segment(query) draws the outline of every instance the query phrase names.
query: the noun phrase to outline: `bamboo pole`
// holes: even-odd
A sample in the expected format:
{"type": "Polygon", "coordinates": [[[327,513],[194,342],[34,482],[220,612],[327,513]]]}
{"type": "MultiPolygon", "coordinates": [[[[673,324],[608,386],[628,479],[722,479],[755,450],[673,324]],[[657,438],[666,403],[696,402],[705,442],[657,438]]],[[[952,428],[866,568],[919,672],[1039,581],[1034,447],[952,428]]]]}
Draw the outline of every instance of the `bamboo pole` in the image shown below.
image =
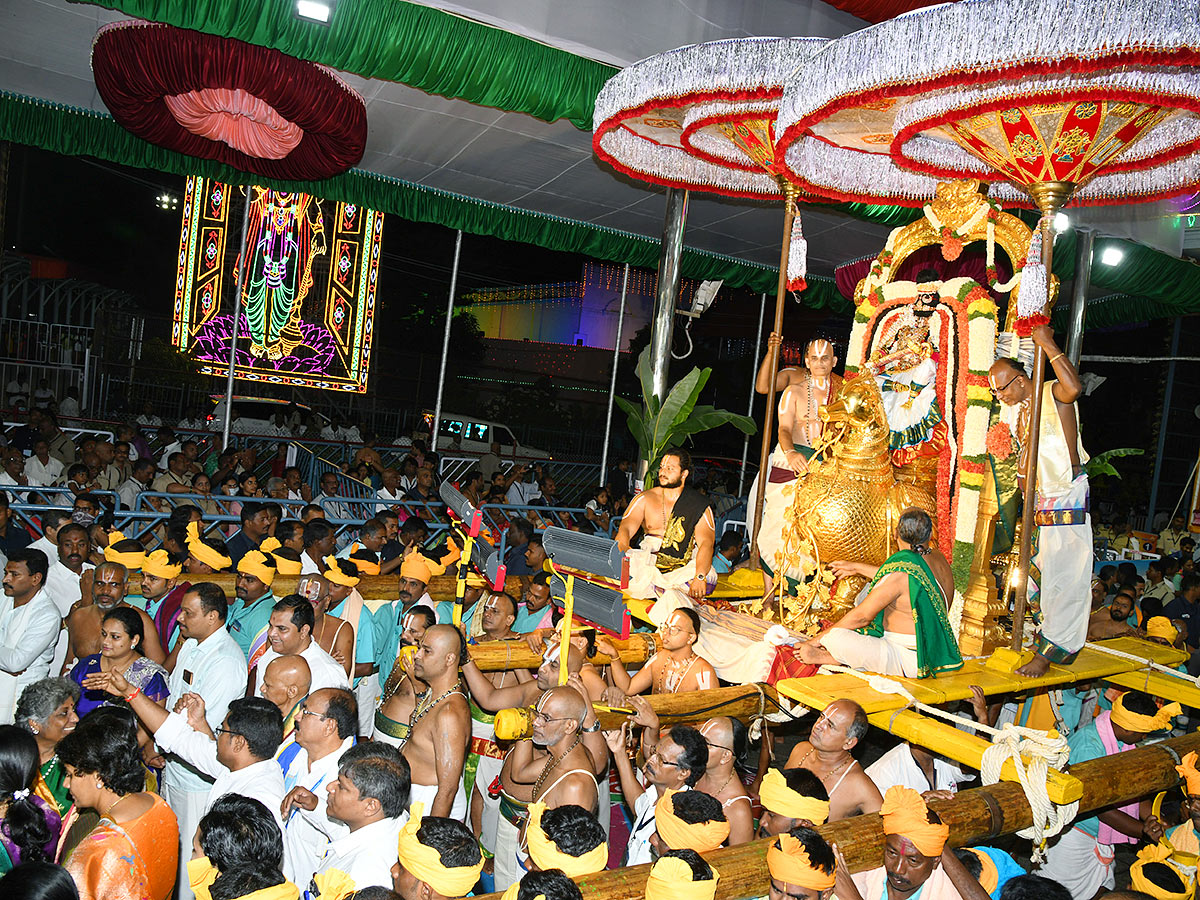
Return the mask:
{"type": "MultiPolygon", "coordinates": [[[[774,441],[774,423],[777,371],[779,360],[778,345],[771,343],[768,352],[770,379],[767,392],[760,452],[757,487],[752,518],[750,558],[750,567],[759,569],[760,561],[757,539],[762,518],[765,489],[769,472],[768,466],[774,441]]],[[[789,182],[779,176],[779,186],[784,195],[784,221],[773,328],[773,333],[782,333],[784,307],[787,283],[787,270],[790,251],[793,222],[796,212],[795,199],[798,195],[797,189],[789,182]]]]}
{"type": "MultiPolygon", "coordinates": [[[[544,662],[542,655],[534,651],[522,640],[502,641],[484,641],[469,647],[472,659],[481,671],[502,671],[516,669],[536,669],[544,662]]],[[[639,665],[645,662],[655,651],[656,645],[652,634],[642,635],[638,634],[627,640],[612,639],[612,644],[618,650],[622,663],[639,665]]],[[[597,666],[609,663],[609,656],[598,654],[592,660],[597,666]]]]}
{"type": "MultiPolygon", "coordinates": [[[[1037,489],[1037,469],[1043,387],[1045,379],[1046,356],[1039,345],[1035,348],[1032,395],[1029,399],[1029,420],[1024,477],[1021,538],[1018,552],[1016,592],[1014,606],[1011,649],[1018,651],[1022,649],[1024,623],[1027,603],[1037,489]]],[[[1052,298],[1053,222],[1055,215],[1069,199],[1076,185],[1066,182],[1045,182],[1029,186],[1029,191],[1042,213],[1040,224],[1042,235],[1041,253],[1045,274],[1047,294],[1045,308],[1048,316],[1052,298]]]]}
{"type": "MultiPolygon", "coordinates": [[[[399,588],[399,576],[393,575],[362,576],[357,589],[366,601],[392,601],[396,599],[399,588]]],[[[434,576],[426,588],[433,602],[454,601],[456,596],[456,581],[452,575],[434,576]]],[[[182,576],[192,582],[212,582],[221,587],[229,597],[233,597],[236,578],[235,573],[223,572],[210,575],[182,576]]],[[[295,591],[300,576],[281,576],[276,577],[272,589],[276,597],[282,597],[295,591]]],[[[510,576],[505,583],[505,592],[518,599],[521,595],[522,587],[518,576],[510,576]]]]}
{"type": "MultiPolygon", "coordinates": [[[[1078,764],[1070,770],[1084,785],[1079,810],[1081,816],[1154,794],[1180,783],[1174,767],[1181,756],[1192,750],[1200,751],[1200,734],[1192,734],[1142,748],[1078,764]]],[[[1002,783],[960,792],[953,800],[930,803],[950,830],[950,845],[954,847],[989,841],[1002,834],[1009,834],[1032,824],[1031,810],[1018,784],[1002,783]]],[[[702,854],[721,873],[715,900],[744,900],[769,893],[769,875],[765,858],[770,838],[702,854]]],[[[881,866],[884,839],[880,817],[875,813],[827,824],[816,829],[829,841],[838,845],[853,873],[881,866]]],[[[650,868],[648,864],[607,871],[577,879],[585,900],[641,900],[650,868]]],[[[499,900],[501,894],[489,894],[484,900],[499,900]]]]}

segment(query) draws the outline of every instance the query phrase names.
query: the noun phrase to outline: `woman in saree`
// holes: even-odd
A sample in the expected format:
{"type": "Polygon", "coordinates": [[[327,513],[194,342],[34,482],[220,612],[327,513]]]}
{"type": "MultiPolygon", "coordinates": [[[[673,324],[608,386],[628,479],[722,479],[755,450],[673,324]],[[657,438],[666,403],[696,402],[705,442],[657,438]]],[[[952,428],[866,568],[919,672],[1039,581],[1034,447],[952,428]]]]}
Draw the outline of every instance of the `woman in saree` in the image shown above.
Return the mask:
{"type": "Polygon", "coordinates": [[[82,719],[74,731],[59,743],[58,754],[67,772],[66,785],[78,806],[93,809],[99,814],[99,822],[70,853],[64,864],[75,881],[81,900],[168,900],[176,879],[179,841],[177,817],[159,795],[144,791],[145,781],[134,716],[128,709],[115,706],[100,707],[82,719]]]}
{"type": "Polygon", "coordinates": [[[39,795],[53,804],[60,816],[65,816],[72,803],[64,783],[65,771],[56,752],[58,743],[67,735],[73,732],[79,720],[76,709],[80,694],[80,687],[68,678],[50,677],[30,684],[21,693],[15,713],[16,724],[33,734],[38,747],[40,777],[36,790],[39,795]]]}
{"type": "MultiPolygon", "coordinates": [[[[101,622],[101,652],[82,658],[72,669],[69,677],[82,688],[88,676],[115,670],[121,672],[128,682],[152,700],[164,704],[169,694],[166,669],[141,654],[144,637],[143,621],[134,608],[119,606],[109,611],[101,622]]],[[[83,716],[100,706],[108,704],[112,697],[104,691],[85,689],[77,704],[77,713],[83,716]]]]}
{"type": "Polygon", "coordinates": [[[54,860],[61,826],[61,818],[54,806],[36,793],[36,783],[39,778],[39,751],[34,737],[26,730],[14,725],[1,725],[0,730],[0,874],[24,863],[54,860]]]}

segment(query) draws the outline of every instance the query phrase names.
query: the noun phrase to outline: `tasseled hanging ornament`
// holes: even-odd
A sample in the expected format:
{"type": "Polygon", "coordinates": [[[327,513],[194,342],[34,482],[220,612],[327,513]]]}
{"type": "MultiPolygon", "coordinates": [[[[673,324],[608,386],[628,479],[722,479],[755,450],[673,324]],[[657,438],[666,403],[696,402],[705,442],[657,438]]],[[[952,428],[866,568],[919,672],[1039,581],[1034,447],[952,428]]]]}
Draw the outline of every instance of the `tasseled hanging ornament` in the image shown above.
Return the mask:
{"type": "Polygon", "coordinates": [[[1022,337],[1028,337],[1036,326],[1049,323],[1049,318],[1045,313],[1047,301],[1047,275],[1042,259],[1042,230],[1039,226],[1034,232],[1021,276],[1017,299],[1017,320],[1015,324],[1016,333],[1022,337]]]}
{"type": "Polygon", "coordinates": [[[807,242],[803,235],[801,218],[798,212],[793,217],[787,267],[787,290],[794,292],[800,292],[806,289],[807,259],[807,242]]]}

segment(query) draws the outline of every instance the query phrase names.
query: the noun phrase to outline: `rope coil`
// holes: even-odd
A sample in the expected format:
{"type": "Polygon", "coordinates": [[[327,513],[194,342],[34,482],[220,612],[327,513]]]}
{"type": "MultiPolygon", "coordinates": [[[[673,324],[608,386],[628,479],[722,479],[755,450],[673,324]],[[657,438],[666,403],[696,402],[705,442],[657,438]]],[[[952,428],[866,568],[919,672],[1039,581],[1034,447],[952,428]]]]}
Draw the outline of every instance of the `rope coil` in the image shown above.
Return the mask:
{"type": "Polygon", "coordinates": [[[1004,763],[1011,760],[1032,814],[1032,825],[1016,833],[1033,841],[1032,861],[1036,864],[1043,860],[1048,839],[1062,832],[1076,817],[1079,805],[1078,801],[1059,806],[1049,799],[1047,787],[1048,770],[1052,767],[1060,770],[1069,760],[1069,746],[1064,736],[1012,724],[995,728],[917,701],[904,685],[890,678],[872,673],[859,672],[846,666],[822,666],[822,671],[850,675],[866,682],[871,689],[880,693],[898,695],[906,699],[906,707],[913,707],[924,714],[989,735],[993,745],[985,750],[981,762],[981,781],[985,786],[999,782],[1004,763]]]}

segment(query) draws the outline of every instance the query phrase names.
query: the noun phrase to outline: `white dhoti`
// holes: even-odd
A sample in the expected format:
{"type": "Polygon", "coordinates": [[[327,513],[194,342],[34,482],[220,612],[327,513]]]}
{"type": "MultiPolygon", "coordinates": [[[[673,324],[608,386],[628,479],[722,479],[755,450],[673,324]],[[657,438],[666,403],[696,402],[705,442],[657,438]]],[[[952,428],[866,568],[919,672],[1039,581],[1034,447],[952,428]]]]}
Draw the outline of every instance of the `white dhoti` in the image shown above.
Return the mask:
{"type": "MultiPolygon", "coordinates": [[[[802,577],[798,566],[786,566],[778,556],[783,545],[783,533],[790,522],[790,513],[798,479],[788,464],[786,455],[777,444],[768,463],[761,527],[755,537],[761,558],[771,570],[773,577],[781,574],[796,579],[802,577]]],[[[750,503],[753,508],[757,496],[758,475],[751,486],[750,503]]],[[[753,522],[753,509],[748,514],[748,521],[753,522]]],[[[807,448],[796,447],[803,452],[809,452],[807,448]]]]}
{"type": "Polygon", "coordinates": [[[170,779],[164,778],[163,797],[175,814],[178,822],[181,847],[179,857],[179,870],[176,896],[178,900],[193,900],[195,895],[190,886],[187,875],[187,863],[191,860],[193,838],[208,802],[210,790],[188,791],[182,789],[170,779]]]}
{"type": "Polygon", "coordinates": [[[712,665],[720,679],[735,684],[745,684],[766,681],[776,654],[776,646],[766,641],[766,634],[771,628],[771,623],[745,614],[695,604],[685,592],[673,591],[659,599],[649,610],[648,616],[656,626],[661,626],[679,607],[695,610],[702,618],[702,627],[694,647],[696,653],[712,665]]]}
{"type": "MultiPolygon", "coordinates": [[[[681,596],[687,599],[687,583],[697,577],[696,564],[694,558],[681,566],[668,572],[661,572],[656,565],[657,550],[661,544],[661,537],[647,535],[643,537],[640,547],[630,549],[627,554],[629,561],[630,582],[626,592],[629,596],[641,599],[661,599],[670,596],[681,596]]],[[[707,594],[711,593],[717,583],[717,574],[711,566],[705,576],[707,594]]]]}
{"type": "Polygon", "coordinates": [[[844,628],[832,628],[820,637],[820,644],[843,665],[879,674],[915,678],[919,676],[916,646],[916,635],[890,632],[885,631],[882,637],[874,637],[844,628]]]}
{"type": "Polygon", "coordinates": [[[1093,553],[1091,520],[1088,512],[1089,488],[1086,475],[1082,474],[1063,492],[1038,496],[1038,508],[1036,513],[1038,549],[1033,561],[1039,572],[1037,588],[1041,609],[1041,628],[1038,650],[1053,661],[1064,661],[1082,648],[1085,643],[1090,612],[1093,553]]]}
{"type": "Polygon", "coordinates": [[[1049,841],[1044,862],[1035,873],[1057,882],[1067,888],[1074,900],[1091,900],[1102,886],[1111,890],[1115,887],[1114,870],[1114,851],[1111,845],[1100,844],[1097,838],[1077,826],[1049,841]]]}
{"type": "MultiPolygon", "coordinates": [[[[410,805],[420,802],[424,804],[425,815],[432,815],[432,804],[438,792],[438,786],[418,784],[414,782],[411,786],[410,793],[410,805]]],[[[465,823],[467,810],[467,799],[464,787],[460,778],[448,818],[454,819],[465,823]]]]}
{"type": "Polygon", "coordinates": [[[474,785],[474,791],[479,793],[482,799],[482,807],[480,843],[488,852],[495,854],[496,837],[499,819],[499,798],[493,799],[489,793],[489,786],[498,778],[503,765],[503,760],[481,755],[478,763],[474,785]]]}
{"type": "Polygon", "coordinates": [[[520,829],[502,814],[498,819],[496,834],[494,861],[494,891],[498,893],[506,890],[521,879],[527,870],[523,864],[528,855],[520,851],[520,829]]]}
{"type": "Polygon", "coordinates": [[[359,736],[363,738],[371,738],[374,733],[374,716],[378,699],[380,695],[380,687],[377,673],[373,673],[367,676],[363,676],[353,690],[358,704],[359,722],[359,736]]]}

